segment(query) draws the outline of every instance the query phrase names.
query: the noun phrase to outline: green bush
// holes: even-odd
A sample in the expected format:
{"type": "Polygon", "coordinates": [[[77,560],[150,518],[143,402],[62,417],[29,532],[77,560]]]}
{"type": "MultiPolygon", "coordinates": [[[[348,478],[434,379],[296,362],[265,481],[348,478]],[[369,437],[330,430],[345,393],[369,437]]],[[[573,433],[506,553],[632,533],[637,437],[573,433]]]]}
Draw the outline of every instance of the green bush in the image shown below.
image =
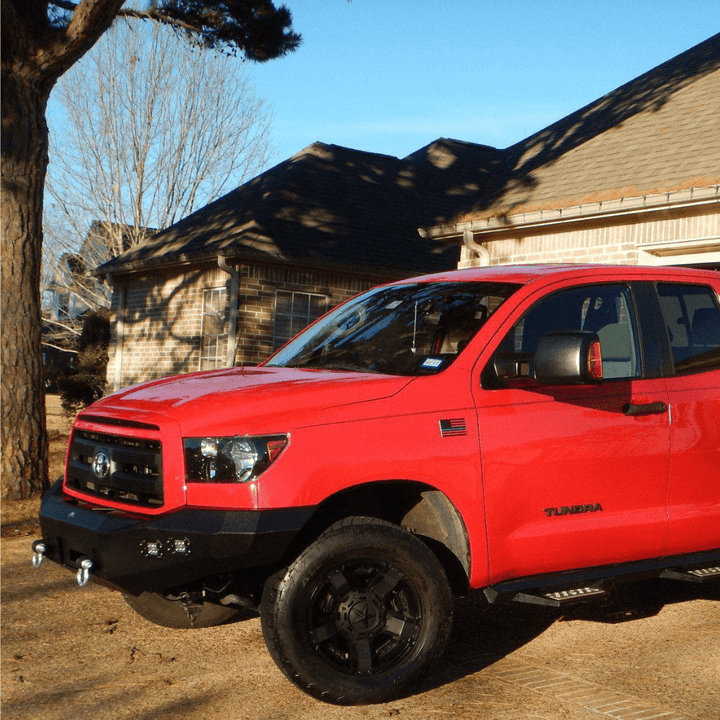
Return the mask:
{"type": "Polygon", "coordinates": [[[105,391],[108,356],[108,348],[110,340],[110,314],[108,310],[90,311],[83,319],[82,332],[77,343],[77,355],[73,365],[64,376],[58,378],[57,383],[61,398],[62,405],[66,412],[74,414],[101,397],[105,391]]]}

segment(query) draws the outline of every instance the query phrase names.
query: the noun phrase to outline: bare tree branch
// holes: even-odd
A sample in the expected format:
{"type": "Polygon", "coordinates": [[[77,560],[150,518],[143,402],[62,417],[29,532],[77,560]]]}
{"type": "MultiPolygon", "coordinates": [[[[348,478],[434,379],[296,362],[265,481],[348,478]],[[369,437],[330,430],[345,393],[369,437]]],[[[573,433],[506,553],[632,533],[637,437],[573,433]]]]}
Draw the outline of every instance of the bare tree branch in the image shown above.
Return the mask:
{"type": "Polygon", "coordinates": [[[44,322],[50,325],[61,328],[69,332],[74,335],[80,335],[80,330],[76,327],[58,321],[50,318],[44,318],[44,322]]]}
{"type": "Polygon", "coordinates": [[[43,347],[47,347],[67,353],[77,355],[78,351],[73,349],[65,348],[47,341],[43,341],[43,347]]]}
{"type": "Polygon", "coordinates": [[[66,116],[53,130],[45,228],[49,239],[44,265],[60,270],[45,282],[60,292],[74,294],[76,302],[93,309],[109,305],[107,290],[93,277],[68,272],[67,261],[80,252],[88,270],[146,239],[148,228],[163,229],[263,170],[271,155],[269,136],[271,115],[263,100],[257,97],[246,66],[239,66],[230,58],[200,54],[162,26],[137,26],[120,20],[91,53],[59,83],[57,94],[66,116]]]}

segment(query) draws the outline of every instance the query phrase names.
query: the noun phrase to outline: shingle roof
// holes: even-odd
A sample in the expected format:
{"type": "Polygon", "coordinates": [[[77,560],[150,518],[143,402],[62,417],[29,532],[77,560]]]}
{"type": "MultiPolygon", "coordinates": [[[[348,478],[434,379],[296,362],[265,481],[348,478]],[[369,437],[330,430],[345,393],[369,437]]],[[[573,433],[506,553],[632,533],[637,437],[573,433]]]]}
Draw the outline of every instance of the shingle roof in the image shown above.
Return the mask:
{"type": "Polygon", "coordinates": [[[660,192],[720,184],[720,38],[720,33],[506,150],[441,138],[403,159],[318,142],[97,269],[97,274],[122,272],[212,258],[219,254],[342,267],[403,275],[454,268],[457,260],[454,246],[420,238],[416,228],[568,206],[660,192]]]}
{"type": "Polygon", "coordinates": [[[713,185],[720,183],[720,33],[504,151],[504,161],[493,190],[477,201],[456,219],[485,218],[646,194],[713,185]]]}
{"type": "Polygon", "coordinates": [[[453,214],[481,189],[478,183],[494,176],[498,152],[490,148],[449,140],[439,140],[402,160],[391,156],[369,153],[317,142],[283,162],[97,269],[98,274],[120,272],[216,257],[220,254],[328,265],[401,275],[453,268],[457,261],[455,250],[418,236],[418,226],[439,222],[453,214]]]}

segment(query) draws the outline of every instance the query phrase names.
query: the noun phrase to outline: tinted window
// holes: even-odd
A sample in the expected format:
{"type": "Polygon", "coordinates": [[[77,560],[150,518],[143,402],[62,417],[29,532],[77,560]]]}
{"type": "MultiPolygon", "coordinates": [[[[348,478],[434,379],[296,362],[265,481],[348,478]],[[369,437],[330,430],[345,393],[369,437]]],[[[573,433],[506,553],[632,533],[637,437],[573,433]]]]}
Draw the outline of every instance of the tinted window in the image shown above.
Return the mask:
{"type": "Polygon", "coordinates": [[[720,311],[714,291],[710,287],[696,285],[658,284],[657,287],[671,348],[676,375],[720,366],[720,311]]]}
{"type": "Polygon", "coordinates": [[[621,285],[593,285],[573,288],[550,295],[537,302],[509,332],[500,345],[483,378],[483,383],[489,387],[498,385],[493,381],[491,368],[496,366],[508,367],[508,363],[516,366],[520,377],[533,378],[532,361],[538,340],[545,333],[557,331],[589,331],[597,334],[601,343],[604,377],[608,379],[636,377],[640,372],[640,365],[636,331],[628,287],[621,285]]]}
{"type": "Polygon", "coordinates": [[[406,375],[418,375],[436,373],[449,366],[498,307],[518,288],[514,285],[476,282],[448,282],[444,283],[415,283],[380,287],[351,300],[327,315],[268,360],[266,365],[333,370],[348,370],[406,375]]]}

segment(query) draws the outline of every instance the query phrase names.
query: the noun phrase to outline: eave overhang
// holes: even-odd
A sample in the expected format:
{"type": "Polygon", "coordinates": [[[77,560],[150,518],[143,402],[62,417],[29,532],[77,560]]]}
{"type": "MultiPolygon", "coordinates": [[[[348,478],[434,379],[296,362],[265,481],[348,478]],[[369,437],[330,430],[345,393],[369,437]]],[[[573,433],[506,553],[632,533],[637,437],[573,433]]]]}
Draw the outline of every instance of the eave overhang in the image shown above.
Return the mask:
{"type": "MultiPolygon", "coordinates": [[[[341,273],[350,276],[378,281],[382,278],[389,282],[405,277],[411,277],[421,273],[410,268],[375,266],[362,266],[309,258],[295,258],[251,252],[231,248],[220,253],[230,265],[257,264],[272,266],[289,266],[299,271],[341,273]]],[[[102,266],[93,270],[92,274],[109,282],[127,282],[132,276],[165,273],[172,275],[200,269],[206,270],[217,266],[218,256],[206,253],[189,256],[177,255],[170,262],[159,260],[152,262],[127,263],[117,268],[103,270],[102,266]]]]}
{"type": "Polygon", "coordinates": [[[450,223],[419,229],[420,234],[431,239],[446,240],[461,238],[469,231],[476,235],[496,235],[564,224],[607,219],[624,216],[633,216],[670,210],[707,205],[720,205],[720,183],[716,185],[613,199],[567,206],[466,219],[454,223],[450,223]]]}

